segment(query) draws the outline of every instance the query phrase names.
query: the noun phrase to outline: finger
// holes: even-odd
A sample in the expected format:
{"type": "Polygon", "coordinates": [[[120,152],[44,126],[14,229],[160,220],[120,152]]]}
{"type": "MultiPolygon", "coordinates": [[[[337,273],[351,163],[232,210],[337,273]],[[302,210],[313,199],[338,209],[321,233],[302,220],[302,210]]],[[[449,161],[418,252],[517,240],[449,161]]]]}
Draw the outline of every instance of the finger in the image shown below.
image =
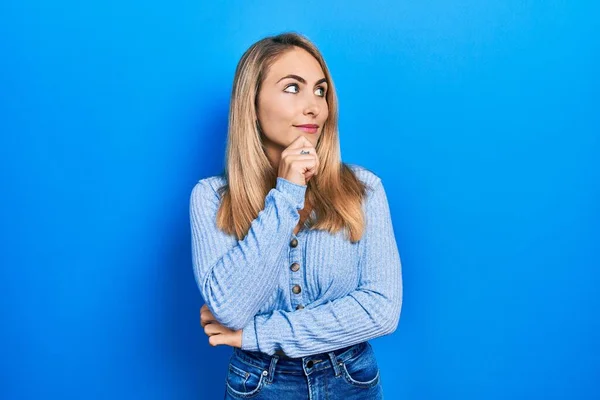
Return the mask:
{"type": "Polygon", "coordinates": [[[293,148],[287,148],[282,151],[281,156],[282,159],[285,158],[297,156],[309,156],[313,157],[317,156],[316,150],[314,147],[306,146],[301,146],[303,147],[293,148]]]}
{"type": "Polygon", "coordinates": [[[206,319],[201,322],[201,326],[204,327],[211,324],[217,324],[218,322],[217,320],[213,319],[206,319]]]}
{"type": "Polygon", "coordinates": [[[232,346],[235,341],[234,335],[228,334],[215,334],[217,335],[210,336],[208,339],[210,346],[225,345],[232,346]]]}
{"type": "Polygon", "coordinates": [[[215,322],[217,322],[215,318],[210,311],[206,311],[202,313],[201,314],[201,326],[203,327],[208,324],[215,322]]]}
{"type": "Polygon", "coordinates": [[[217,323],[218,322],[214,319],[202,319],[201,321],[201,325],[203,328],[208,325],[217,323]]]}
{"type": "Polygon", "coordinates": [[[212,314],[209,309],[207,305],[205,303],[200,309],[200,316],[201,318],[207,314],[212,314]]]}
{"type": "Polygon", "coordinates": [[[207,307],[205,308],[201,308],[201,315],[206,315],[213,316],[213,315],[209,308],[207,307]]]}
{"type": "Polygon", "coordinates": [[[297,160],[302,161],[314,161],[315,160],[314,155],[308,154],[291,154],[293,155],[288,155],[286,159],[287,159],[288,164],[297,160]]]}
{"type": "Polygon", "coordinates": [[[310,170],[314,169],[315,165],[315,161],[313,157],[298,156],[294,157],[287,161],[289,168],[302,174],[306,174],[310,170]]]}
{"type": "Polygon", "coordinates": [[[282,157],[290,160],[298,158],[303,159],[312,159],[318,162],[318,155],[315,148],[308,147],[304,147],[300,148],[291,150],[287,149],[282,152],[282,157]]]}
{"type": "Polygon", "coordinates": [[[314,170],[316,164],[315,161],[314,157],[302,158],[298,158],[294,159],[294,163],[296,166],[301,168],[302,172],[302,173],[306,173],[309,171],[314,170]]]}
{"type": "Polygon", "coordinates": [[[314,164],[307,172],[312,176],[317,174],[319,170],[320,164],[319,158],[315,155],[314,161],[315,160],[314,164]]]}
{"type": "Polygon", "coordinates": [[[210,345],[214,347],[215,346],[217,346],[223,344],[222,335],[212,335],[214,336],[210,336],[208,340],[210,345]]]}
{"type": "Polygon", "coordinates": [[[223,333],[223,329],[221,329],[219,324],[218,324],[210,323],[212,324],[207,324],[204,329],[205,334],[208,336],[212,336],[218,334],[223,333]]]}
{"type": "Polygon", "coordinates": [[[292,142],[287,148],[290,149],[295,149],[300,148],[304,146],[313,146],[310,142],[305,136],[301,135],[294,140],[292,142]]]}
{"type": "Polygon", "coordinates": [[[314,158],[297,158],[290,162],[293,164],[293,170],[297,171],[299,173],[304,175],[315,166],[314,158]]]}

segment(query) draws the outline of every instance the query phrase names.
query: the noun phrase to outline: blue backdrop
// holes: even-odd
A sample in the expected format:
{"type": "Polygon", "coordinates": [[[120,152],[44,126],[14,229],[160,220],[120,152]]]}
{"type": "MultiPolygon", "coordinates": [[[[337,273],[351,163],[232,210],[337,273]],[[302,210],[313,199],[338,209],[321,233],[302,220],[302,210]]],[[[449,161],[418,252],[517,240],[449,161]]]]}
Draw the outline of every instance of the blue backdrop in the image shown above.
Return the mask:
{"type": "Polygon", "coordinates": [[[402,316],[396,333],[373,341],[387,399],[600,399],[599,295],[600,273],[600,117],[599,106],[600,36],[597,31],[598,2],[469,0],[404,2],[246,2],[74,1],[4,0],[0,6],[1,252],[0,399],[221,399],[230,348],[210,346],[199,324],[200,296],[192,273],[188,209],[189,193],[198,179],[220,172],[223,167],[229,94],[236,64],[245,49],[263,36],[292,30],[304,33],[320,47],[331,69],[340,99],[342,159],[368,167],[382,177],[387,190],[403,265],[405,290],[402,316]]]}

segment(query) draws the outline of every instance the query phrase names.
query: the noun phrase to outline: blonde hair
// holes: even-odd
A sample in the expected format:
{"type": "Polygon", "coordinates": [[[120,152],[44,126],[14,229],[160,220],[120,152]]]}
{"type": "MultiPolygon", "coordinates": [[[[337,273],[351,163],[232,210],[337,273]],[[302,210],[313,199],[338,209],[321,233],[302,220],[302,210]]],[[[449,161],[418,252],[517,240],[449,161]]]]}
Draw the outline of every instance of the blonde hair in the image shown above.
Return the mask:
{"type": "Polygon", "coordinates": [[[304,49],[318,61],[328,82],[326,97],[329,113],[316,147],[320,162],[319,172],[308,181],[305,200],[305,207],[301,212],[301,218],[315,212],[314,220],[308,219],[310,229],[321,229],[333,233],[343,229],[353,243],[361,238],[364,228],[364,218],[361,205],[367,188],[354,174],[349,166],[341,162],[338,129],[338,105],[332,78],[324,60],[316,46],[300,34],[289,32],[265,38],[253,44],[242,56],[236,68],[229,111],[228,134],[224,174],[227,182],[220,190],[222,200],[217,215],[217,226],[228,234],[233,234],[240,240],[246,236],[252,222],[264,208],[266,194],[276,185],[277,172],[270,163],[263,148],[257,113],[257,98],[263,81],[270,67],[281,55],[295,47],[304,49]]]}

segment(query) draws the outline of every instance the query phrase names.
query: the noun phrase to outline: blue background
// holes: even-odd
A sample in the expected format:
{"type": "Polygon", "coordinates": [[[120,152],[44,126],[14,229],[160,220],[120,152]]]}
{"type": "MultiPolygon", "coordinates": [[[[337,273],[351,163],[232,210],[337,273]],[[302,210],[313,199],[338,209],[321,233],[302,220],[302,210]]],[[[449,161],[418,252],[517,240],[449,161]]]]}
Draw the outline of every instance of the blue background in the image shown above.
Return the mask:
{"type": "Polygon", "coordinates": [[[229,95],[236,63],[247,47],[264,36],[292,29],[305,34],[320,47],[331,69],[340,100],[340,129],[343,161],[363,165],[382,177],[388,194],[402,260],[405,289],[401,322],[395,334],[374,340],[387,399],[600,399],[599,241],[600,237],[600,117],[599,106],[600,36],[597,31],[598,2],[524,1],[315,2],[220,2],[219,6],[197,1],[4,1],[0,4],[1,262],[0,399],[221,399],[230,348],[210,346],[199,324],[200,296],[192,273],[188,208],[189,194],[197,179],[221,172],[224,158],[229,95]]]}

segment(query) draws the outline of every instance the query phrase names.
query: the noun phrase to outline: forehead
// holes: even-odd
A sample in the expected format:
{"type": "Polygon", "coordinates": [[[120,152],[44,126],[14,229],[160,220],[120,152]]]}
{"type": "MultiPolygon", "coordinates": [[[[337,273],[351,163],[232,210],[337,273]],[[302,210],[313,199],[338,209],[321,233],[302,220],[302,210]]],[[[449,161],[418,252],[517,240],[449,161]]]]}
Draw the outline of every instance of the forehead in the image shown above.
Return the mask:
{"type": "Polygon", "coordinates": [[[274,80],[275,82],[285,75],[292,74],[298,75],[304,78],[309,82],[318,80],[324,77],[323,71],[319,63],[312,55],[302,48],[295,47],[292,49],[287,51],[276,59],[269,69],[266,80],[274,80]]]}

